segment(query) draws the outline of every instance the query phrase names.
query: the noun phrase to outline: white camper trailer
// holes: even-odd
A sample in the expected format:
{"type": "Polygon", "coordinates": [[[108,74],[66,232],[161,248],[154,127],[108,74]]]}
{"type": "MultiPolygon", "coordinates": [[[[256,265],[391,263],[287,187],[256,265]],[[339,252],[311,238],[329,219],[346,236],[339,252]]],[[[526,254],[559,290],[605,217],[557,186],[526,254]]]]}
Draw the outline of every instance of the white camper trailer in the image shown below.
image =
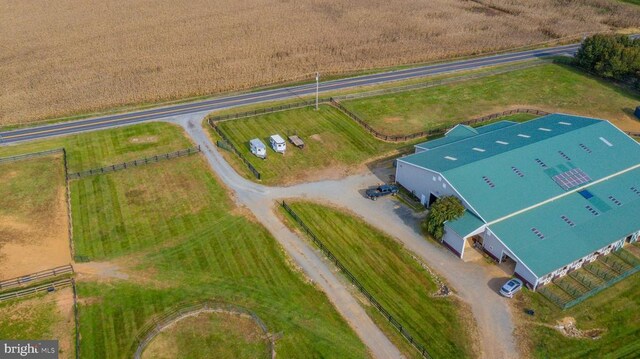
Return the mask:
{"type": "Polygon", "coordinates": [[[260,139],[256,138],[251,140],[250,141],[250,149],[251,153],[260,158],[265,159],[266,157],[266,147],[262,142],[260,139]]]}
{"type": "Polygon", "coordinates": [[[283,138],[280,135],[276,134],[271,136],[270,137],[270,143],[273,150],[280,153],[284,154],[284,153],[286,149],[286,143],[283,138]]]}

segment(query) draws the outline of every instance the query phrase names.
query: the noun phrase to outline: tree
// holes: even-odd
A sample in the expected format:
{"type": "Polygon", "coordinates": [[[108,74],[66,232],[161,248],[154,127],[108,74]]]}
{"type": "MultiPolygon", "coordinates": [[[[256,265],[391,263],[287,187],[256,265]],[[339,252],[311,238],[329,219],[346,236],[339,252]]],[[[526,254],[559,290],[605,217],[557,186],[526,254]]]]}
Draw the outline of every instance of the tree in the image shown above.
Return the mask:
{"type": "Polygon", "coordinates": [[[444,222],[454,220],[462,216],[465,212],[465,208],[459,198],[455,196],[445,196],[436,200],[431,207],[429,212],[423,224],[426,231],[438,240],[441,240],[444,234],[444,222]]]}
{"type": "Polygon", "coordinates": [[[579,66],[604,78],[610,78],[626,82],[640,89],[640,40],[636,39],[635,40],[623,35],[595,35],[586,39],[577,53],[575,62],[579,66]]]}

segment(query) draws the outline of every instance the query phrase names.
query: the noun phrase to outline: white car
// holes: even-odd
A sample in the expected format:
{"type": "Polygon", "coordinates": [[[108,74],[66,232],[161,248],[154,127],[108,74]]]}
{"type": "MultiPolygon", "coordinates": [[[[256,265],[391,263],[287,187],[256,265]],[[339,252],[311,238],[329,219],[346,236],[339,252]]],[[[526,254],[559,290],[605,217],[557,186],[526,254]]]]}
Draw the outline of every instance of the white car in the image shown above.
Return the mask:
{"type": "Polygon", "coordinates": [[[515,295],[514,294],[521,290],[523,286],[523,282],[519,279],[513,278],[504,284],[500,290],[500,294],[506,297],[511,298],[515,295]]]}

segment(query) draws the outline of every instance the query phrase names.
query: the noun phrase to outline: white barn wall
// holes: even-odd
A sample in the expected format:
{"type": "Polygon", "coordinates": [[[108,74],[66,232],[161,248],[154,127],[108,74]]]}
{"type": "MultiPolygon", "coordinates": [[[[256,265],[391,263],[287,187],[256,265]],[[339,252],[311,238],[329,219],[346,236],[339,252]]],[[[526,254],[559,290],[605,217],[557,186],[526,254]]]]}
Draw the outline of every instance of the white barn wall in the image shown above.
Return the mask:
{"type": "Polygon", "coordinates": [[[453,195],[460,198],[465,207],[474,213],[475,212],[466,201],[450,184],[445,178],[436,172],[403,162],[400,159],[397,163],[396,174],[396,181],[408,190],[416,195],[420,199],[423,194],[428,202],[431,192],[438,197],[453,195]]]}
{"type": "Polygon", "coordinates": [[[503,251],[507,253],[511,258],[515,260],[515,257],[499,239],[487,228],[483,234],[483,245],[484,249],[496,259],[499,260],[501,257],[503,251]]]}
{"type": "Polygon", "coordinates": [[[531,284],[534,288],[537,286],[538,277],[534,274],[528,269],[519,261],[516,261],[515,273],[522,279],[524,279],[527,283],[531,284]]]}
{"type": "Polygon", "coordinates": [[[445,233],[443,237],[443,242],[445,243],[458,254],[461,259],[463,255],[464,246],[465,242],[463,238],[453,230],[445,225],[445,233]]]}

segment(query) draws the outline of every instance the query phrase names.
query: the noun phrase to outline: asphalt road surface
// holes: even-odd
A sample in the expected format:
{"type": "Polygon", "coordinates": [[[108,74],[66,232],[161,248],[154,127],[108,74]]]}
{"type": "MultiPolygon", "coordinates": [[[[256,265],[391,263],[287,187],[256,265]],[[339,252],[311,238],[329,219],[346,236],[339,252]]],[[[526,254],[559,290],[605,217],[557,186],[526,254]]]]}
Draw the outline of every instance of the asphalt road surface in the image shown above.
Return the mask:
{"type": "MultiPolygon", "coordinates": [[[[260,103],[270,101],[281,100],[314,94],[316,84],[307,84],[259,91],[248,93],[218,97],[201,101],[155,108],[147,110],[98,117],[68,122],[18,129],[4,132],[0,132],[0,145],[69,134],[149,121],[163,119],[174,116],[185,115],[260,103]]],[[[460,71],[472,70],[490,66],[500,65],[558,55],[574,55],[580,44],[572,44],[557,47],[517,52],[429,65],[324,82],[320,84],[319,92],[323,92],[353,88],[368,85],[377,85],[391,82],[431,76],[460,71]]]]}

